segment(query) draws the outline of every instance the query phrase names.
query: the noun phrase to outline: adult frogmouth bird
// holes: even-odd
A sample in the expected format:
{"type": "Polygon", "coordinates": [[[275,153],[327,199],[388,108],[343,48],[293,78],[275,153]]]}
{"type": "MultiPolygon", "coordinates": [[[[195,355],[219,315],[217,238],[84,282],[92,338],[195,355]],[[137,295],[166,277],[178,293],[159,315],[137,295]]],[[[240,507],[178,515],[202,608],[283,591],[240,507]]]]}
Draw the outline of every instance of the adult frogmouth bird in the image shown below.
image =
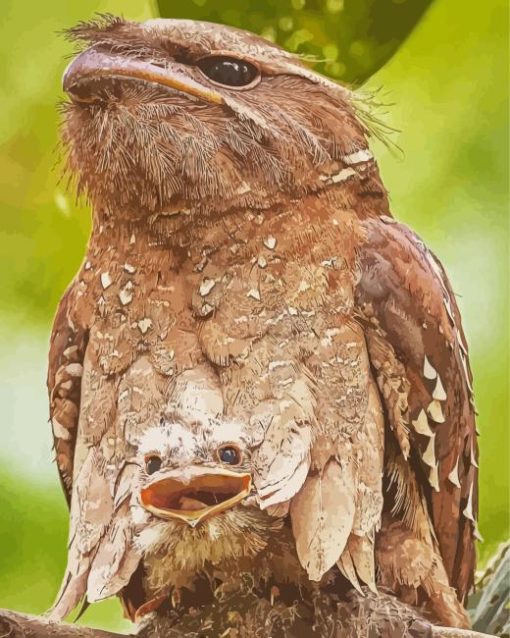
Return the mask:
{"type": "MultiPolygon", "coordinates": [[[[62,138],[77,188],[92,203],[93,227],[84,263],[59,305],[52,338],[48,379],[57,462],[72,512],[68,569],[54,614],[62,616],[86,594],[97,555],[110,543],[117,515],[119,478],[141,435],[160,421],[170,401],[179,402],[183,374],[197,374],[196,396],[210,411],[264,433],[251,453],[250,470],[260,509],[282,520],[293,535],[297,555],[311,583],[342,576],[355,587],[384,585],[407,602],[424,603],[443,624],[466,625],[462,603],[473,582],[477,504],[477,451],[470,371],[458,307],[440,262],[408,228],[394,220],[367,139],[369,132],[350,91],[313,72],[294,56],[255,35],[219,25],[175,20],[151,20],[142,24],[111,18],[76,26],[69,34],[83,49],[65,71],[62,138]],[[208,387],[220,386],[221,401],[208,387]]],[[[141,567],[118,539],[108,593],[124,592],[141,567]]],[[[173,526],[179,509],[156,485],[148,490],[143,512],[166,510],[173,526]]],[[[208,521],[197,514],[195,530],[208,521]]],[[[192,507],[206,500],[189,496],[192,507]]],[[[125,529],[134,524],[125,510],[125,529]]]]}

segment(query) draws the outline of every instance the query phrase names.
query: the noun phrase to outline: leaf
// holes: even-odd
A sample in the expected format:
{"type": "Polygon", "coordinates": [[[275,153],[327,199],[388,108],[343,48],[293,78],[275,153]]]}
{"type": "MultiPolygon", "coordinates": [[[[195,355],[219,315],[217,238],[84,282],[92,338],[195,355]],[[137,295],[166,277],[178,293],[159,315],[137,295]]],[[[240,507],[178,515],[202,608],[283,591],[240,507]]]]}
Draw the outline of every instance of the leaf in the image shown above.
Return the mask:
{"type": "Polygon", "coordinates": [[[332,567],[342,554],[353,525],[355,510],[355,489],[352,462],[345,463],[345,468],[340,467],[339,463],[333,459],[327,464],[322,473],[308,476],[302,489],[291,502],[290,512],[293,532],[296,542],[296,549],[300,562],[307,572],[311,580],[319,581],[326,571],[332,567]]]}
{"type": "Polygon", "coordinates": [[[478,631],[498,635],[510,635],[510,616],[508,612],[510,605],[510,582],[508,576],[510,572],[510,542],[508,541],[499,547],[495,555],[490,559],[480,580],[477,584],[477,592],[469,599],[469,606],[472,616],[474,629],[478,631]]]}
{"type": "Polygon", "coordinates": [[[245,0],[241,11],[232,11],[232,0],[202,0],[193,3],[170,0],[157,0],[161,17],[203,20],[222,23],[245,29],[272,39],[289,51],[307,55],[321,61],[317,66],[318,71],[350,83],[361,84],[385,64],[398,49],[417,24],[427,8],[432,4],[432,0],[415,0],[411,2],[396,2],[392,0],[328,0],[313,0],[275,3],[269,0],[245,0]]]}

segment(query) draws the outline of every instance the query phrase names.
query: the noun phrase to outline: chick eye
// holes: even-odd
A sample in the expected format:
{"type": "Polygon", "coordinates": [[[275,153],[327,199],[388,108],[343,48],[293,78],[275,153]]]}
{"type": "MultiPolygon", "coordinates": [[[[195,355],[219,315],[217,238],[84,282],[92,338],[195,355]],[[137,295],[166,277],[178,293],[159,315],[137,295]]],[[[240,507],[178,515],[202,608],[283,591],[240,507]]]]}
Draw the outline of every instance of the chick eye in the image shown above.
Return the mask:
{"type": "Polygon", "coordinates": [[[226,464],[236,465],[240,462],[241,458],[241,453],[236,447],[228,445],[219,449],[218,454],[220,461],[226,464]]]}
{"type": "Polygon", "coordinates": [[[159,456],[154,455],[146,458],[145,462],[146,466],[146,470],[149,475],[153,474],[158,471],[161,467],[162,461],[159,456]]]}
{"type": "Polygon", "coordinates": [[[256,66],[245,61],[233,58],[218,56],[212,56],[198,61],[197,65],[206,76],[215,82],[228,86],[235,87],[242,87],[250,84],[258,77],[259,72],[256,66]]]}

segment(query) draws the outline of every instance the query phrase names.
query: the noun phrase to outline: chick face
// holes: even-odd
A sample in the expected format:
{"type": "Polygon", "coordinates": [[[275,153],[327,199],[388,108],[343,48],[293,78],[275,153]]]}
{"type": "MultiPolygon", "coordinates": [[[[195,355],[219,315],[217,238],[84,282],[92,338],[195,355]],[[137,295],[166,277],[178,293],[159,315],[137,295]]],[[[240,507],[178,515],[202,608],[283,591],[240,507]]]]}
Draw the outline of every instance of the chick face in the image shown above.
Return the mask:
{"type": "Polygon", "coordinates": [[[159,425],[148,430],[141,438],[137,456],[141,471],[139,501],[143,508],[159,519],[182,521],[191,527],[231,509],[249,496],[252,486],[250,467],[250,449],[254,443],[241,424],[215,419],[187,424],[177,418],[162,418],[159,425]]]}
{"type": "Polygon", "coordinates": [[[241,561],[250,561],[269,548],[269,540],[274,543],[284,526],[284,519],[271,516],[257,505],[251,478],[252,452],[261,442],[262,430],[220,417],[211,417],[195,410],[192,416],[186,411],[169,415],[145,432],[139,440],[136,455],[137,480],[131,498],[131,510],[136,545],[143,557],[147,591],[155,596],[171,587],[189,586],[196,574],[209,565],[221,571],[237,570],[241,561]]]}

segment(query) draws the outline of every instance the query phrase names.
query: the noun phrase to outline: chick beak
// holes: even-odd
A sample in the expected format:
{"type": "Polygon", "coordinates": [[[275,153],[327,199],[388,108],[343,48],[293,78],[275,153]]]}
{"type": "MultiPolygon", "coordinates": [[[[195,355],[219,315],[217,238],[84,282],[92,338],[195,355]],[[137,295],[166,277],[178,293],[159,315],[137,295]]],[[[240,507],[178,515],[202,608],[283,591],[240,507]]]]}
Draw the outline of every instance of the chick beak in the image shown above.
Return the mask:
{"type": "Polygon", "coordinates": [[[233,507],[249,495],[251,487],[251,476],[247,473],[237,473],[224,469],[204,468],[192,466],[180,471],[169,472],[142,489],[140,499],[143,506],[154,515],[167,520],[175,519],[183,521],[194,527],[200,522],[233,507]]]}

